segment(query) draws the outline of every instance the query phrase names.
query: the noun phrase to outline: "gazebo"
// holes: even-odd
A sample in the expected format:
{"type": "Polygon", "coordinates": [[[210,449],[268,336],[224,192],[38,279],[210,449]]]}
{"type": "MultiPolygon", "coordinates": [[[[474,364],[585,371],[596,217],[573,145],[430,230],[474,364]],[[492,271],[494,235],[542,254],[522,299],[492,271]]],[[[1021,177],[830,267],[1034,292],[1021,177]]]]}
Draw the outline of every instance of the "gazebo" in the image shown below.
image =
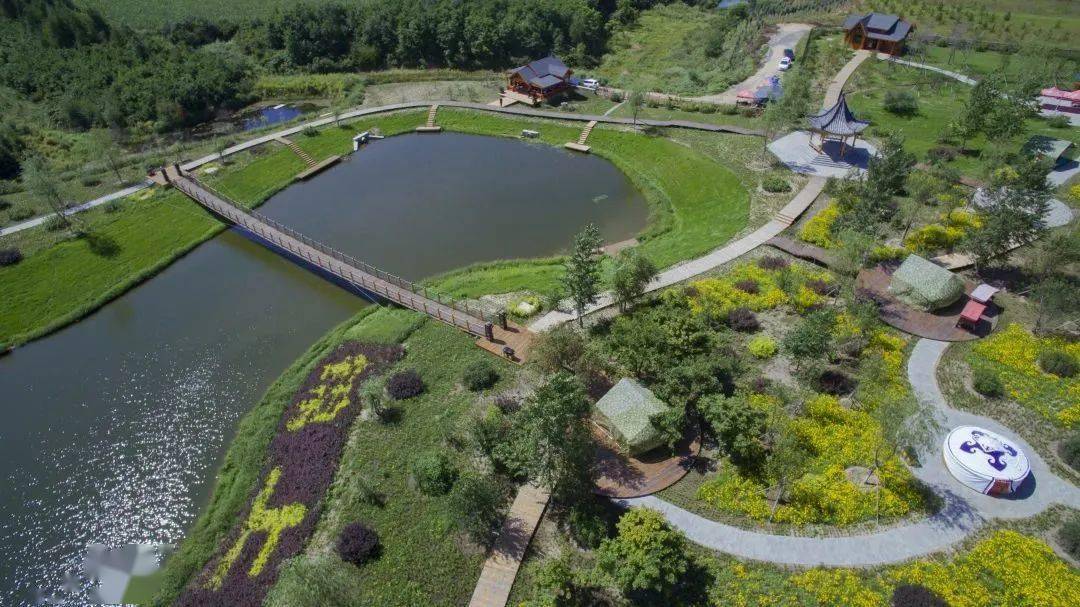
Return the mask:
{"type": "Polygon", "coordinates": [[[633,379],[623,378],[602,397],[596,402],[596,422],[603,430],[632,455],[638,455],[660,446],[664,442],[661,433],[651,422],[652,416],[666,412],[669,407],[646,388],[633,379]]]}
{"type": "Polygon", "coordinates": [[[869,126],[869,122],[856,119],[846,102],[846,95],[841,93],[836,104],[821,112],[808,118],[809,126],[811,131],[810,144],[818,152],[823,153],[826,140],[838,140],[840,144],[840,156],[843,156],[848,145],[848,138],[852,139],[849,145],[854,146],[860,133],[869,126]],[[819,135],[819,143],[815,147],[813,134],[819,135]]]}
{"type": "Polygon", "coordinates": [[[915,308],[926,311],[933,311],[950,305],[964,295],[964,285],[960,278],[948,270],[912,253],[907,257],[892,276],[888,289],[897,299],[915,308]]]}

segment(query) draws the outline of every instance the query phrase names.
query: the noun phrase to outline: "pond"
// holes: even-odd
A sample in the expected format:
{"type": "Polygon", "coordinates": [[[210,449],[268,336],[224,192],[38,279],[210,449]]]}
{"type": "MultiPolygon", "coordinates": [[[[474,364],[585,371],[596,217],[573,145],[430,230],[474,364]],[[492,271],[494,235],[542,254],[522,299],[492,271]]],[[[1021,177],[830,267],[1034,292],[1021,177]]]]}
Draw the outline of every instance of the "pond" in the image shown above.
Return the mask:
{"type": "Polygon", "coordinates": [[[303,108],[286,104],[280,104],[274,106],[261,108],[251,113],[245,112],[241,117],[240,122],[241,130],[247,131],[291,120],[299,116],[304,112],[303,108]]]}
{"type": "MultiPolygon", "coordinates": [[[[77,572],[86,544],[177,543],[211,493],[215,472],[239,421],[280,373],[324,333],[362,308],[364,301],[275,254],[232,229],[201,246],[157,276],[75,325],[0,358],[0,393],[6,406],[0,435],[0,605],[30,602],[35,588],[59,590],[66,572],[77,572]]],[[[318,177],[286,189],[261,207],[261,212],[383,269],[414,279],[480,261],[557,253],[586,222],[596,222],[609,242],[631,237],[645,225],[648,207],[626,178],[603,159],[510,140],[444,133],[437,135],[406,135],[375,142],[318,177]]]]}

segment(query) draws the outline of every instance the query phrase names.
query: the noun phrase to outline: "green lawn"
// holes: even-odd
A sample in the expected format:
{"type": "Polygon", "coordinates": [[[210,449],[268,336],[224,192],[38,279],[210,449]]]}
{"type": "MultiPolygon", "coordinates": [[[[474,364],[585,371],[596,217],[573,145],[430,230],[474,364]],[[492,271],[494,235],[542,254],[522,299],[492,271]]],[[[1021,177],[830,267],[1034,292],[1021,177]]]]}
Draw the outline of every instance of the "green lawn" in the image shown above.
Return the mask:
{"type": "Polygon", "coordinates": [[[756,69],[759,55],[742,49],[728,57],[726,52],[720,57],[709,57],[704,53],[704,41],[711,28],[717,27],[713,20],[718,13],[680,3],[661,5],[642,12],[636,24],[616,29],[609,43],[609,51],[596,69],[582,71],[587,75],[600,77],[606,84],[623,89],[644,89],[682,95],[702,95],[722,92],[733,83],[742,80],[756,69]]]}
{"type": "MultiPolygon", "coordinates": [[[[949,123],[958,116],[973,87],[925,70],[897,65],[871,59],[863,63],[849,84],[848,100],[857,117],[872,122],[868,133],[872,138],[887,130],[900,130],[905,137],[907,147],[921,161],[927,161],[927,151],[940,145],[938,139],[949,123]],[[913,91],[917,96],[919,108],[917,114],[912,116],[899,116],[886,111],[883,106],[885,94],[890,88],[913,91]]],[[[964,151],[948,164],[967,176],[985,179],[988,166],[985,153],[991,148],[982,135],[965,142],[964,151]]],[[[1080,142],[1080,128],[1051,128],[1043,118],[1029,120],[1027,132],[1006,143],[1007,148],[1018,150],[1027,138],[1036,133],[1080,142]]]]}

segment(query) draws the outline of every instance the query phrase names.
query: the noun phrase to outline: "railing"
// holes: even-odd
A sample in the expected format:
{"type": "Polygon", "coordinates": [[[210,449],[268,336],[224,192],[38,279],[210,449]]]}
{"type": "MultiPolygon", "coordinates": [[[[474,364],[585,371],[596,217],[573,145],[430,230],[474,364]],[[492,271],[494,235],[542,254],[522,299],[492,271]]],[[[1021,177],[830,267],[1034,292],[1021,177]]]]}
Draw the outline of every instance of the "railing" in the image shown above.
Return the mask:
{"type": "Polygon", "coordinates": [[[485,336],[489,319],[484,311],[465,302],[460,302],[407,280],[379,269],[311,238],[275,220],[231,202],[229,198],[207,186],[188,177],[173,179],[173,184],[184,193],[217,214],[271,243],[363,289],[406,307],[419,311],[479,336],[485,336]],[[332,263],[311,255],[301,247],[296,247],[291,241],[297,242],[341,263],[337,267],[332,263]],[[276,232],[287,237],[282,239],[276,232]],[[454,313],[459,311],[464,317],[454,313]]]}

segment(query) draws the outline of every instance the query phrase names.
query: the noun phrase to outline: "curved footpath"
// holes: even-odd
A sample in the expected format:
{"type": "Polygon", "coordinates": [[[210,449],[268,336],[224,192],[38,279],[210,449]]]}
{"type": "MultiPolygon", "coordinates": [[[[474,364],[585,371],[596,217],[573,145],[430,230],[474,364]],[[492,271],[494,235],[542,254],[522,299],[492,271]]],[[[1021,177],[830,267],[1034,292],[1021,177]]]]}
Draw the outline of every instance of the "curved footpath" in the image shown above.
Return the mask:
{"type": "Polygon", "coordinates": [[[1080,489],[1053,474],[1037,452],[1013,431],[994,420],[950,408],[936,380],[936,369],[949,343],[922,339],[915,346],[907,366],[908,379],[918,399],[934,408],[941,417],[942,427],[933,449],[921,467],[912,469],[913,474],[932,488],[945,502],[939,512],[925,520],[869,534],[825,538],[775,535],[743,529],[709,520],[653,496],[618,501],[624,505],[649,507],[662,512],[671,524],[684,532],[693,541],[710,548],[744,558],[789,565],[864,567],[899,562],[941,551],[956,545],[992,519],[1016,519],[1034,516],[1056,503],[1080,509],[1080,489]],[[947,470],[939,448],[950,429],[962,425],[982,426],[1012,439],[1024,449],[1030,461],[1033,476],[1023,486],[1019,495],[1011,498],[997,498],[979,494],[955,480],[947,470]]]}
{"type": "MultiPolygon", "coordinates": [[[[606,115],[575,114],[550,110],[540,110],[515,106],[501,107],[479,103],[452,101],[413,101],[366,108],[357,108],[341,113],[336,121],[349,120],[399,110],[427,108],[434,105],[497,113],[509,115],[581,122],[595,121],[599,123],[633,126],[640,125],[662,128],[678,128],[753,136],[765,136],[763,131],[730,125],[722,125],[681,120],[658,120],[639,118],[636,122],[631,118],[613,117],[606,115]]],[[[183,170],[190,171],[217,160],[273,141],[277,139],[300,133],[305,129],[325,126],[334,123],[336,119],[331,116],[310,121],[257,137],[225,149],[220,154],[216,152],[181,164],[183,170]]],[[[147,180],[68,209],[64,215],[72,215],[132,194],[151,186],[154,182],[147,180]]],[[[0,236],[22,231],[44,223],[51,214],[47,214],[6,228],[0,228],[0,236]]]]}

